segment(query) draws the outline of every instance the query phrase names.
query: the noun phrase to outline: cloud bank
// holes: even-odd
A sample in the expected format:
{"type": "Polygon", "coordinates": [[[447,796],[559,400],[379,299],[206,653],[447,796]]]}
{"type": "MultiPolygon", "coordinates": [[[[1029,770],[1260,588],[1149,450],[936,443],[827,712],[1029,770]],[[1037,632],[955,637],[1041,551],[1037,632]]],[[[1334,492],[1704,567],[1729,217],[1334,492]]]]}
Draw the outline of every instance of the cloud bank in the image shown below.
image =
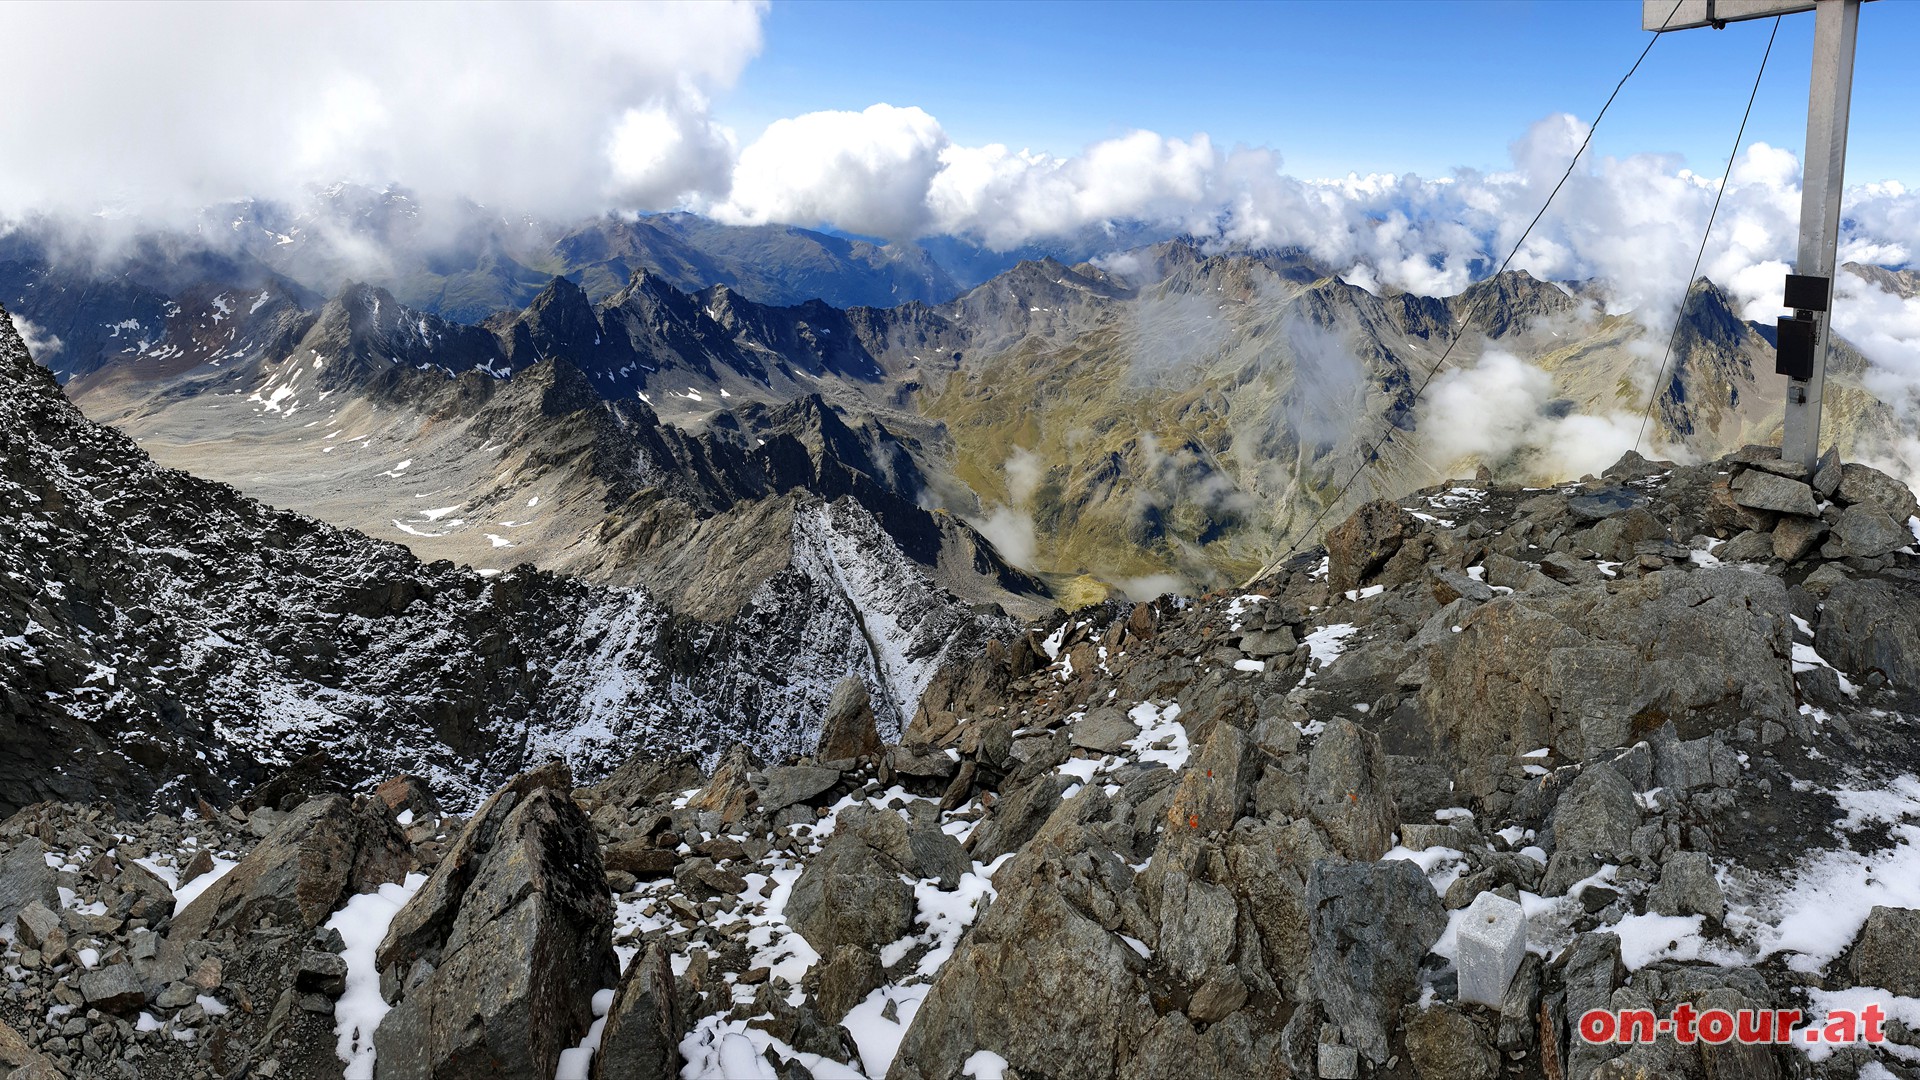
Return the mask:
{"type": "Polygon", "coordinates": [[[574,212],[620,200],[651,205],[724,186],[734,156],[730,138],[708,116],[708,96],[732,83],[761,47],[762,4],[734,2],[637,5],[569,2],[467,5],[342,3],[20,4],[7,9],[8,62],[0,67],[0,139],[8,164],[0,173],[0,207],[7,211],[108,208],[128,214],[178,213],[239,196],[280,197],[317,182],[391,183],[533,213],[574,212]]]}

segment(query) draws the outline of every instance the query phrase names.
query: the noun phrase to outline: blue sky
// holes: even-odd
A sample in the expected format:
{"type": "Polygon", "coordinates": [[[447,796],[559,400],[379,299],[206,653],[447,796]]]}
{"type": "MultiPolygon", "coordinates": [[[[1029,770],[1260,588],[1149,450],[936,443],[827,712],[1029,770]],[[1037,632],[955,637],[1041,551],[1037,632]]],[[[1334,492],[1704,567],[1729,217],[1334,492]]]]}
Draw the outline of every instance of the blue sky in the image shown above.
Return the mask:
{"type": "MultiPolygon", "coordinates": [[[[1508,165],[1507,146],[1540,117],[1563,110],[1589,121],[1646,40],[1633,0],[1286,3],[884,3],[777,0],[765,20],[765,46],[734,88],[715,101],[715,113],[750,141],[772,119],[822,109],[860,109],[877,102],[923,107],[961,144],[1003,143],[1067,156],[1091,142],[1143,127],[1176,138],[1206,131],[1223,148],[1238,143],[1276,148],[1290,174],[1309,178],[1379,171],[1444,175],[1457,165],[1490,170],[1508,165]]],[[[1771,24],[1757,21],[1667,35],[1626,90],[1595,141],[1602,154],[1676,153],[1697,171],[1719,173],[1771,24]]],[[[1909,117],[1917,86],[1910,59],[1920,40],[1920,5],[1881,0],[1863,8],[1847,180],[1920,180],[1920,149],[1909,117]]],[[[1786,16],[1746,138],[1801,151],[1814,15],[1786,16]]]]}

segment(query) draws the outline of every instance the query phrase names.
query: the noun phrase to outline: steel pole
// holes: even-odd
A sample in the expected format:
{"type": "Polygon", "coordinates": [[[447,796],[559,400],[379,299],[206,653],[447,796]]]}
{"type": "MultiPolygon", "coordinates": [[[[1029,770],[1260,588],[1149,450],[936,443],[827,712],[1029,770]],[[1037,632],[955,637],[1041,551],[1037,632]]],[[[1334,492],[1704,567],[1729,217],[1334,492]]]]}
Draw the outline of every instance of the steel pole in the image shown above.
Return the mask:
{"type": "MultiPolygon", "coordinates": [[[[1795,273],[1833,279],[1837,271],[1837,253],[1851,89],[1861,0],[1818,0],[1816,14],[1798,254],[1795,273]]],[[[1781,459],[1801,462],[1810,472],[1818,459],[1825,369],[1830,345],[1831,298],[1828,311],[1811,313],[1815,321],[1813,368],[1809,380],[1789,380],[1781,459]]]]}

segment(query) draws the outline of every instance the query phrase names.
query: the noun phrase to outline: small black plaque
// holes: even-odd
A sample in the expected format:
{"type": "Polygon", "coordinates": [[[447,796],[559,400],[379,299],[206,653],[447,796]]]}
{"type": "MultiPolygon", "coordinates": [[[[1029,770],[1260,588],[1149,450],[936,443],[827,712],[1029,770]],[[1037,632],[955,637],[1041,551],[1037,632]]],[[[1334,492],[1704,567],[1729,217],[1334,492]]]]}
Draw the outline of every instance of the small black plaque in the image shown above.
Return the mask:
{"type": "Polygon", "coordinates": [[[1829,278],[1819,276],[1788,274],[1786,280],[1784,306],[1791,309],[1819,312],[1827,312],[1830,307],[1831,282],[1829,278]]]}

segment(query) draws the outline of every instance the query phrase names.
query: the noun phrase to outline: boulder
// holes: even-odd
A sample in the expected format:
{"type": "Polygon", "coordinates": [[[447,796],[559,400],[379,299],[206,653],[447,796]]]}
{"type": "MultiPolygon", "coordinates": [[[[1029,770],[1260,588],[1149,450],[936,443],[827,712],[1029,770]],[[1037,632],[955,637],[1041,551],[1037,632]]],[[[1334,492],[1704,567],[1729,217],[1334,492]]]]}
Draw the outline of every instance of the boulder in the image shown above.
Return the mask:
{"type": "Polygon", "coordinates": [[[1875,579],[1842,580],[1829,590],[1815,630],[1815,648],[1823,659],[1860,680],[1877,670],[1897,689],[1909,694],[1920,692],[1920,596],[1894,582],[1875,579]]]}
{"type": "Polygon", "coordinates": [[[915,906],[913,890],[903,879],[936,878],[944,888],[953,888],[970,866],[964,849],[933,820],[910,825],[893,811],[857,806],[841,811],[835,830],[795,882],[785,910],[788,922],[823,956],[846,944],[877,948],[903,937],[911,927],[915,906]]]}
{"type": "Polygon", "coordinates": [[[1648,501],[1647,493],[1631,487],[1607,487],[1569,497],[1566,501],[1566,507],[1575,519],[1587,523],[1598,522],[1645,506],[1648,501]]]}
{"type": "Polygon", "coordinates": [[[822,1018],[830,1023],[839,1023],[853,1007],[862,1001],[885,981],[884,971],[874,950],[852,945],[841,945],[817,966],[818,977],[815,1006],[822,1018]]]}
{"type": "Polygon", "coordinates": [[[866,683],[858,675],[848,675],[836,687],[823,720],[815,758],[824,761],[836,761],[877,755],[882,747],[866,683]]]}
{"type": "Polygon", "coordinates": [[[961,1076],[969,1059],[984,1049],[1006,1060],[1010,1075],[1046,1076],[1056,1080],[1100,1080],[1124,1074],[1129,1045],[1159,1020],[1140,978],[1146,964],[1119,935],[1152,936],[1131,897],[1134,874],[1106,844],[1088,833],[1111,819],[1115,808],[1098,787],[1091,787],[1059,805],[1035,839],[995,875],[997,896],[941,969],[904,1036],[887,1076],[892,1080],[950,1080],[961,1076]]]}
{"type": "Polygon", "coordinates": [[[1639,809],[1632,786],[1618,770],[1605,763],[1596,763],[1586,767],[1560,799],[1552,817],[1557,851],[1581,855],[1602,854],[1616,861],[1630,849],[1633,831],[1639,824],[1639,809]]]}
{"type": "Polygon", "coordinates": [[[1331,1021],[1339,1026],[1347,1042],[1378,1064],[1390,1057],[1388,1038],[1401,1008],[1417,991],[1419,963],[1447,927],[1447,915],[1427,878],[1415,864],[1402,860],[1348,864],[1323,860],[1313,863],[1308,884],[1312,947],[1311,972],[1322,1007],[1331,1021]]]}
{"type": "Polygon", "coordinates": [[[0,927],[12,922],[19,913],[30,904],[39,903],[46,909],[57,911],[61,909],[56,872],[46,863],[46,848],[39,840],[30,837],[18,841],[4,857],[0,857],[0,927]]]}
{"type": "Polygon", "coordinates": [[[592,1067],[592,1080],[674,1080],[680,1075],[681,1058],[678,1047],[688,1028],[682,1013],[670,954],[656,942],[631,964],[621,980],[609,1011],[592,1067]]]}
{"type": "Polygon", "coordinates": [[[1839,543],[1842,555],[1863,558],[1874,558],[1913,545],[1916,538],[1904,520],[1896,521],[1875,505],[1857,504],[1846,507],[1832,527],[1832,541],[1839,543]]]}
{"type": "Polygon", "coordinates": [[[438,815],[441,809],[433,796],[428,781],[418,776],[401,774],[384,781],[375,787],[373,795],[390,813],[397,816],[404,813],[411,813],[414,819],[424,820],[438,815]]]}
{"type": "Polygon", "coordinates": [[[649,751],[632,755],[604,780],[591,789],[593,796],[605,803],[628,808],[637,808],[653,803],[662,795],[699,788],[705,778],[700,768],[698,755],[688,753],[662,757],[649,751]]]}
{"type": "Polygon", "coordinates": [[[1500,1056],[1471,1018],[1456,1008],[1445,1005],[1436,1005],[1417,1014],[1407,1026],[1405,1036],[1407,1053],[1420,1080],[1496,1080],[1500,1075],[1500,1056]]]}
{"type": "Polygon", "coordinates": [[[169,935],[179,942],[217,934],[239,938],[270,920],[274,926],[292,928],[303,937],[325,922],[352,895],[376,890],[381,884],[401,881],[413,864],[409,845],[383,809],[359,808],[346,796],[330,795],[303,801],[241,862],[193,900],[172,922],[169,935]]]}
{"type": "Polygon", "coordinates": [[[1417,532],[1419,522],[1393,501],[1382,499],[1365,504],[1339,525],[1328,531],[1325,541],[1329,562],[1329,585],[1336,593],[1360,588],[1397,553],[1406,539],[1417,532]]]}
{"type": "Polygon", "coordinates": [[[1659,880],[1648,895],[1648,908],[1658,914],[1672,916],[1703,915],[1718,923],[1725,918],[1725,900],[1708,855],[1698,851],[1675,851],[1668,856],[1663,866],[1659,880]]]}
{"type": "Polygon", "coordinates": [[[35,1050],[20,1033],[5,1023],[0,1021],[0,1080],[64,1080],[65,1074],[56,1067],[52,1061],[35,1050]]]}
{"type": "Polygon", "coordinates": [[[1856,984],[1878,987],[1898,996],[1920,997],[1920,909],[1874,906],[1856,941],[1850,963],[1850,969],[1856,984]]]}
{"type": "Polygon", "coordinates": [[[79,989],[89,1007],[120,1014],[130,1014],[146,1004],[149,997],[147,983],[129,962],[105,966],[88,972],[79,979],[79,989]]]}
{"type": "Polygon", "coordinates": [[[1329,722],[1310,752],[1306,783],[1307,815],[1325,830],[1336,847],[1350,858],[1365,860],[1377,859],[1392,846],[1392,836],[1399,817],[1390,792],[1384,754],[1376,735],[1341,717],[1329,722]]]}
{"type": "Polygon", "coordinates": [[[1093,709],[1070,727],[1070,745],[1104,754],[1117,753],[1125,743],[1138,735],[1139,728],[1119,709],[1108,706],[1093,709]]]}
{"type": "Polygon", "coordinates": [[[481,808],[430,880],[398,914],[377,955],[383,986],[398,998],[374,1037],[382,1080],[460,1080],[554,1075],[562,1051],[577,1045],[593,1020],[592,996],[620,975],[611,943],[612,906],[592,823],[569,796],[571,784],[563,769],[546,773],[553,786],[521,776],[481,808]],[[417,969],[422,978],[402,978],[417,969]]]}
{"type": "Polygon", "coordinates": [[[1869,506],[1902,524],[1920,513],[1920,503],[1907,485],[1883,472],[1861,464],[1844,464],[1834,495],[1839,502],[1853,506],[1869,506]]]}
{"type": "Polygon", "coordinates": [[[818,766],[797,765],[769,768],[758,783],[760,808],[767,814],[775,814],[789,806],[809,801],[826,792],[839,782],[841,775],[837,770],[818,766]]]}
{"type": "Polygon", "coordinates": [[[742,820],[759,802],[760,798],[751,781],[751,776],[759,771],[759,763],[749,746],[737,742],[725,752],[711,779],[687,804],[687,808],[696,811],[710,811],[718,814],[723,825],[732,825],[742,820]]]}
{"type": "Polygon", "coordinates": [[[60,916],[53,910],[36,900],[18,912],[15,922],[16,930],[16,940],[22,947],[57,953],[62,949],[52,947],[56,936],[61,934],[61,948],[64,948],[64,938],[60,916]]]}
{"type": "Polygon", "coordinates": [[[1772,534],[1772,550],[1774,557],[1790,562],[1797,561],[1815,552],[1830,531],[1826,522],[1813,518],[1786,517],[1777,525],[1772,534]]]}
{"type": "Polygon", "coordinates": [[[1733,481],[1733,501],[1738,505],[1752,509],[1812,517],[1818,516],[1818,505],[1811,487],[1803,482],[1756,469],[1747,469],[1733,481]]]}

